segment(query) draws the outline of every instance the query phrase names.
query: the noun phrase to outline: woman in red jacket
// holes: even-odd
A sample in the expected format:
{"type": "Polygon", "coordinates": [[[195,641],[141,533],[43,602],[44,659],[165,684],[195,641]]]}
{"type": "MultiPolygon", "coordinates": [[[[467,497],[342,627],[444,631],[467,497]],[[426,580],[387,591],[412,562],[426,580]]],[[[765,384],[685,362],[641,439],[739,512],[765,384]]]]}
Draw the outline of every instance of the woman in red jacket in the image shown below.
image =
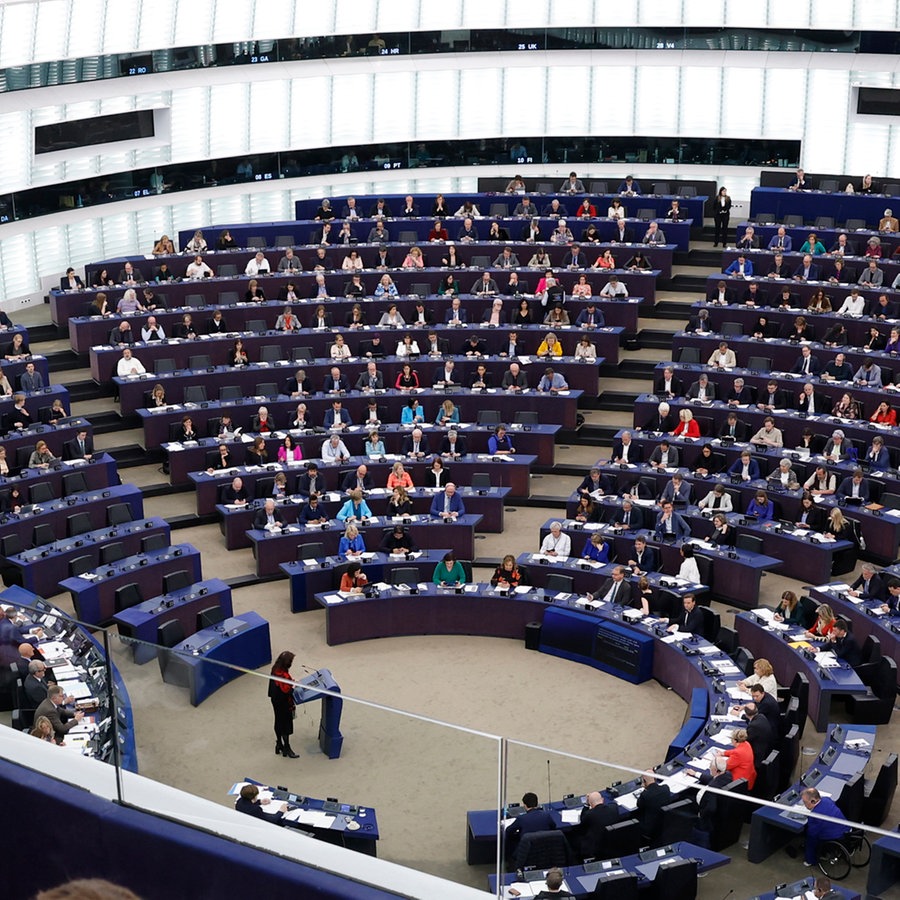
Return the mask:
{"type": "Polygon", "coordinates": [[[726,767],[731,773],[734,780],[743,778],[747,780],[748,790],[752,791],[756,780],[756,772],[754,764],[753,751],[751,746],[747,739],[747,731],[743,729],[736,729],[732,735],[733,748],[722,752],[718,755],[726,757],[727,761],[726,767]]]}
{"type": "Polygon", "coordinates": [[[276,736],[275,754],[294,759],[299,757],[290,746],[290,736],[293,732],[293,719],[295,706],[293,696],[293,679],[289,670],[296,656],[288,651],[283,651],[276,660],[272,668],[268,689],[268,695],[272,704],[274,715],[274,728],[276,736]]]}

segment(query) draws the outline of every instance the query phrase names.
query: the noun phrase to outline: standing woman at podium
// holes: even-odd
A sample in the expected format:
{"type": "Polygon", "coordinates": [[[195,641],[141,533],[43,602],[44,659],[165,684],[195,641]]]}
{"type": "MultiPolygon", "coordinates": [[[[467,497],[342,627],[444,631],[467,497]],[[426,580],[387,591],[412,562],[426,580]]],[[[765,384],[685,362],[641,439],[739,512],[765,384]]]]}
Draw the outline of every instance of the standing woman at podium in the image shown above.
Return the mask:
{"type": "Polygon", "coordinates": [[[293,721],[295,706],[293,696],[293,678],[289,670],[296,655],[288,651],[283,651],[276,660],[271,670],[271,677],[268,687],[268,695],[272,704],[274,715],[274,729],[276,736],[275,754],[294,759],[300,756],[291,749],[289,737],[293,732],[293,721]]]}

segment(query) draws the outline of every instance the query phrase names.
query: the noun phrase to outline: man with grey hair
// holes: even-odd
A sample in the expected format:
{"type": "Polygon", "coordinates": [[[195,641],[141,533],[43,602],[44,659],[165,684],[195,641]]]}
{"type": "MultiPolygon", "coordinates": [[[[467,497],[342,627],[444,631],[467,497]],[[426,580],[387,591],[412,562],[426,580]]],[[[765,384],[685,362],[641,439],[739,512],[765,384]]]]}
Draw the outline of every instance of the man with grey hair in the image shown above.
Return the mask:
{"type": "Polygon", "coordinates": [[[35,708],[46,699],[49,685],[46,680],[46,665],[44,661],[39,659],[32,659],[28,665],[28,674],[23,683],[23,690],[29,702],[30,708],[35,708]]]}
{"type": "Polygon", "coordinates": [[[823,451],[823,456],[828,460],[832,462],[839,462],[847,458],[848,454],[848,447],[843,430],[839,429],[835,429],[832,434],[831,438],[827,442],[823,451]]]}
{"type": "Polygon", "coordinates": [[[571,554],[571,540],[569,536],[562,532],[562,527],[560,521],[553,521],[550,526],[550,531],[541,544],[540,553],[546,555],[562,558],[568,558],[571,554]]]}

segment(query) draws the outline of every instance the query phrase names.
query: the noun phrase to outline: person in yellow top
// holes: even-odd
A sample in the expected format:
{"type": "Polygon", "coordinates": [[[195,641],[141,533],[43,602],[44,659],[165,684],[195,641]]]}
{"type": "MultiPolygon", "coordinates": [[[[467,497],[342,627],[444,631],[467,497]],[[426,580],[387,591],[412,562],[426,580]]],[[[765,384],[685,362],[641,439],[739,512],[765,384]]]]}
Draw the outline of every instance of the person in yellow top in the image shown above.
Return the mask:
{"type": "Polygon", "coordinates": [[[563,349],[554,332],[549,332],[539,346],[536,353],[537,357],[561,357],[563,354],[563,349]]]}

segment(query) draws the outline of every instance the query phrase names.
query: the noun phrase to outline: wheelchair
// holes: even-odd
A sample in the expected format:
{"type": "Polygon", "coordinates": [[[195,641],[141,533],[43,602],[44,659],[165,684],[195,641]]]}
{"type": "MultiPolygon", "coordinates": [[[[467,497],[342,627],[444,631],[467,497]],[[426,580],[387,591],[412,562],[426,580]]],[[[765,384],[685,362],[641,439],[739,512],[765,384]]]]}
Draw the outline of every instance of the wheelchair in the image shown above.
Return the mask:
{"type": "Polygon", "coordinates": [[[869,862],[871,854],[871,845],[864,832],[860,829],[851,829],[843,837],[833,840],[823,841],[818,849],[818,855],[817,864],[822,873],[833,880],[842,880],[846,878],[852,868],[860,868],[866,866],[869,862]]]}

